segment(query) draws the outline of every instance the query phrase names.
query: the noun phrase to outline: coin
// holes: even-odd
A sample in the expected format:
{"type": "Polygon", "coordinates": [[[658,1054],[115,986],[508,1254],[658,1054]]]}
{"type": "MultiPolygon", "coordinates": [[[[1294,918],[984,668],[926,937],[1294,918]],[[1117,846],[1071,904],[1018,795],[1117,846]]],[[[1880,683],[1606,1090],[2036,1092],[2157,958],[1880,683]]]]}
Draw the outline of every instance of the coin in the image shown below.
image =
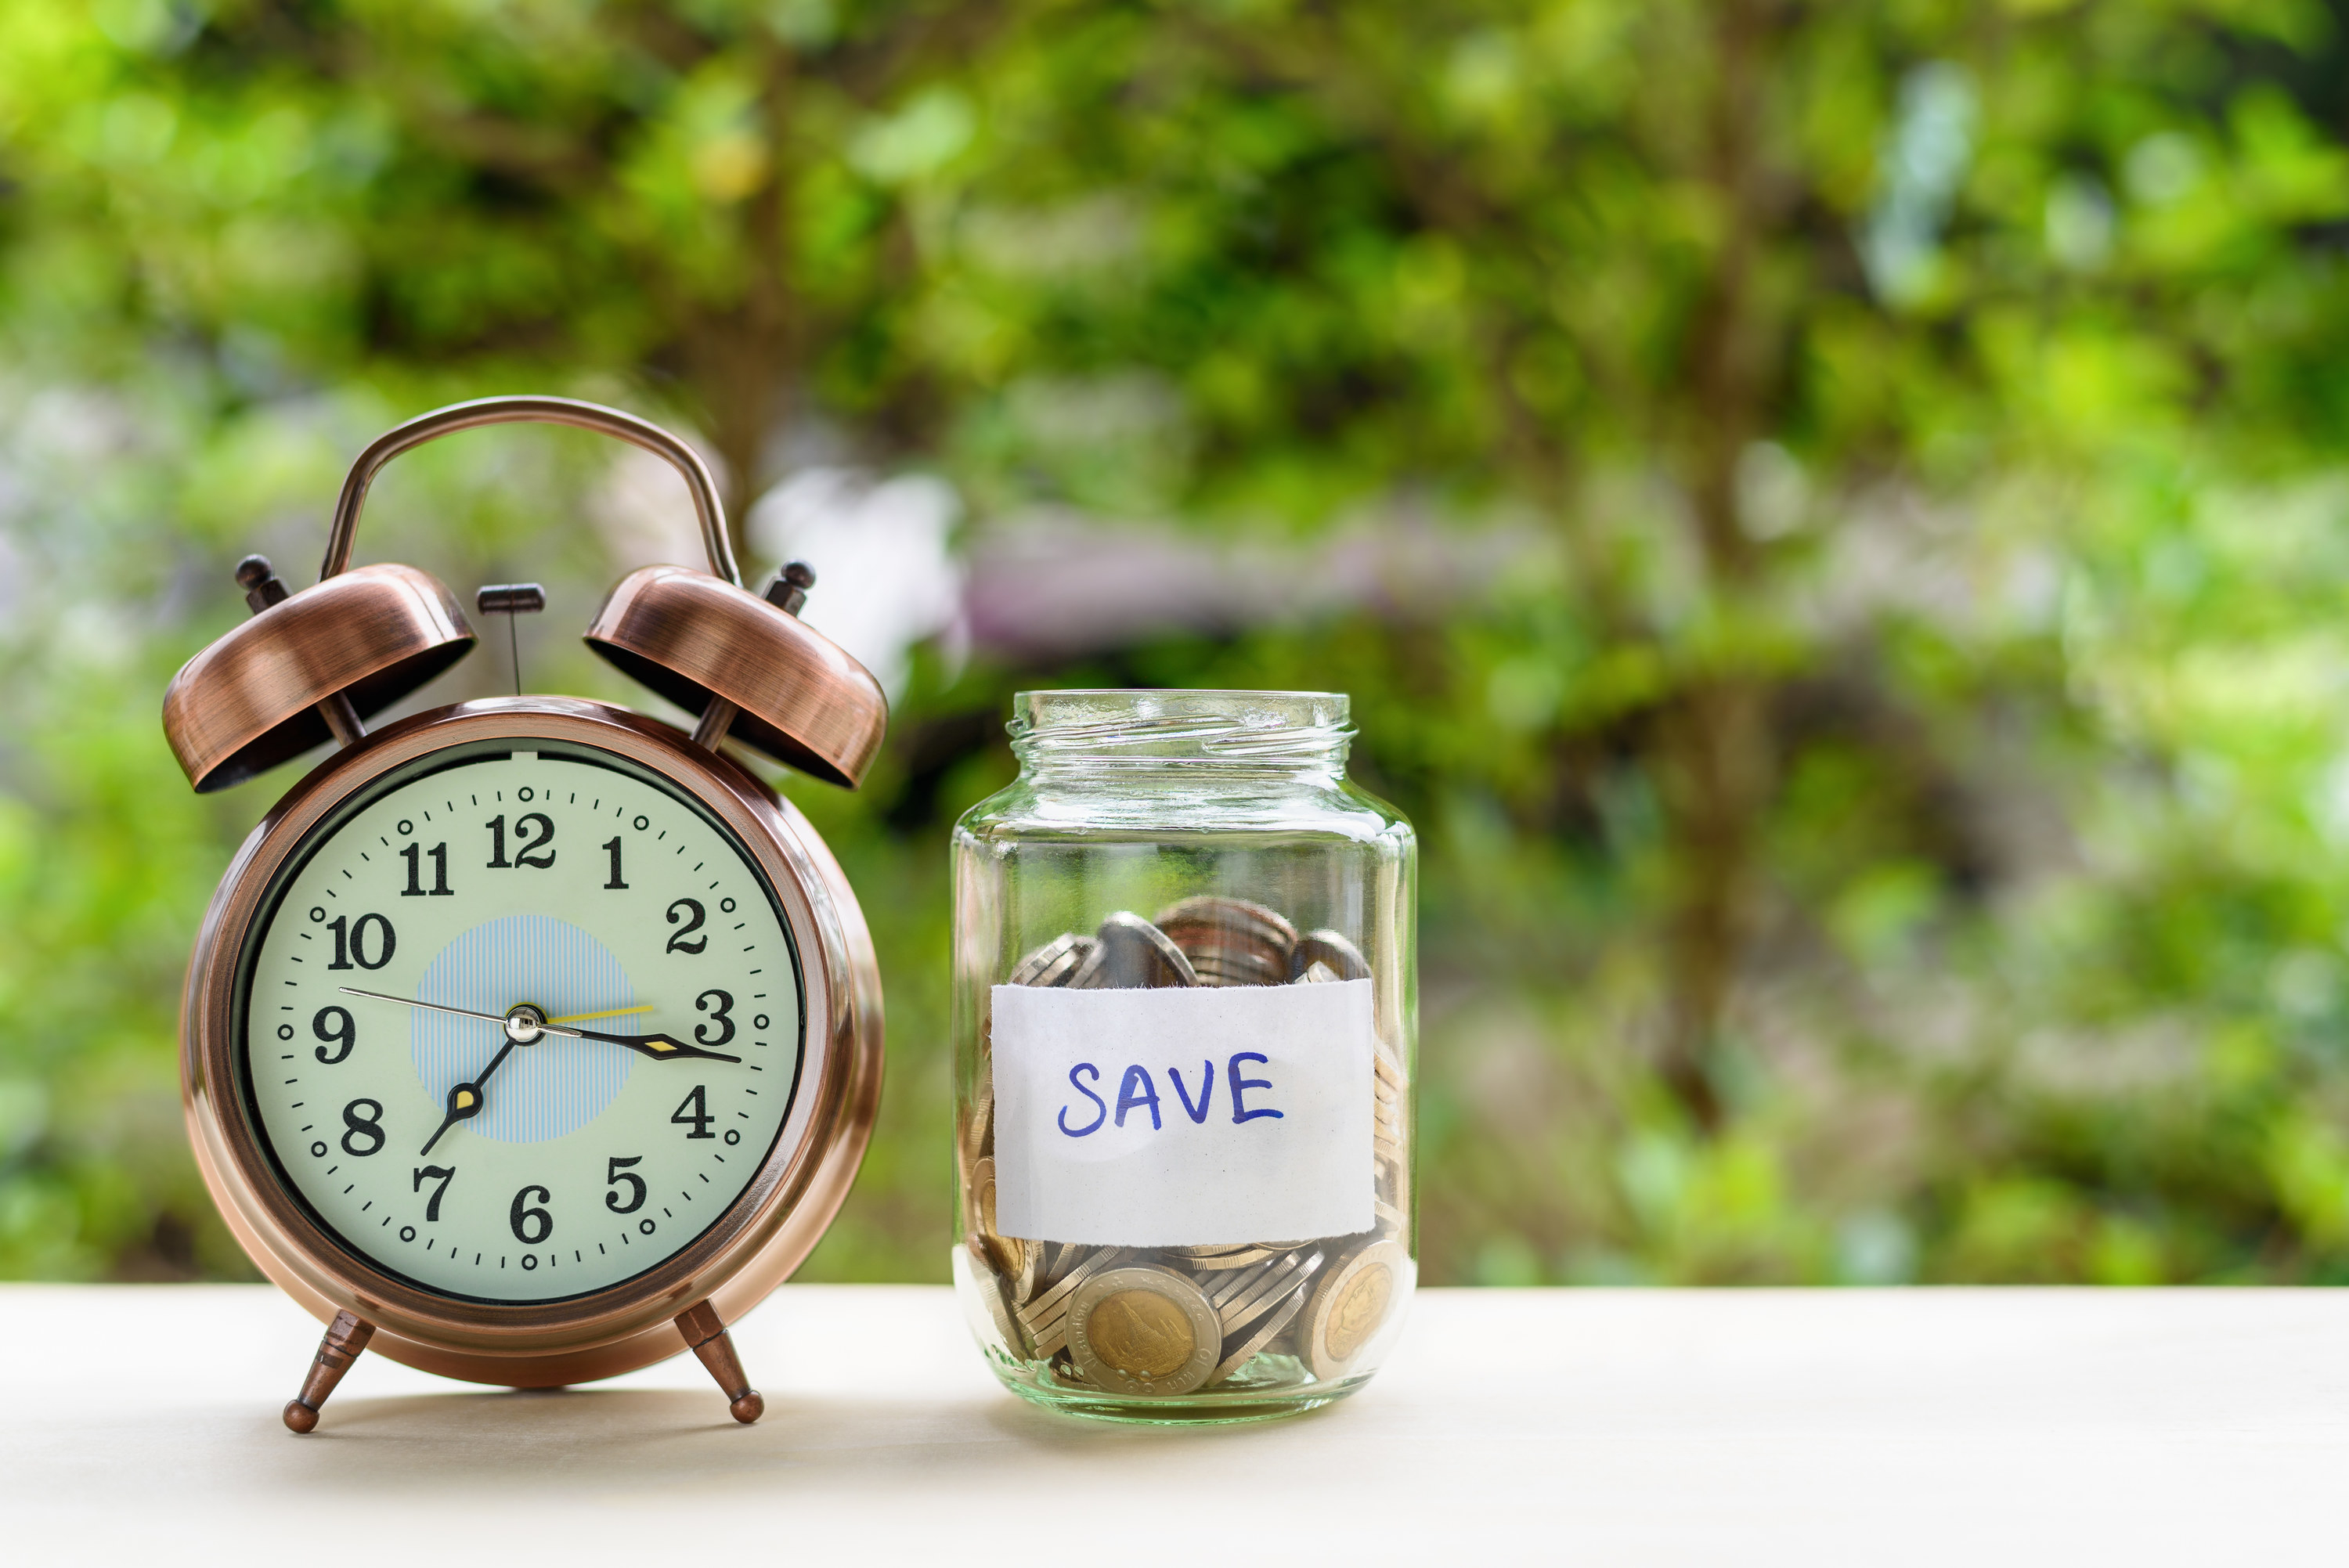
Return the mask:
{"type": "Polygon", "coordinates": [[[1049,1243],[1023,1240],[1019,1252],[1018,1268],[1006,1272],[1006,1283],[1013,1303],[1024,1303],[1032,1298],[1040,1288],[1050,1283],[1045,1277],[1044,1263],[1049,1243]]]}
{"type": "Polygon", "coordinates": [[[1004,1349],[1013,1356],[1021,1356],[1025,1347],[1025,1340],[1006,1296],[1003,1284],[983,1261],[978,1261],[968,1270],[972,1288],[977,1292],[1004,1349]]]}
{"type": "Polygon", "coordinates": [[[1196,1257],[1182,1260],[1186,1266],[1196,1272],[1212,1272],[1242,1269],[1259,1263],[1273,1254],[1268,1249],[1252,1246],[1238,1251],[1207,1257],[1196,1257]]]}
{"type": "Polygon", "coordinates": [[[1209,1387],[1223,1383],[1253,1359],[1298,1316],[1309,1296],[1309,1285],[1300,1283],[1253,1327],[1236,1336],[1227,1336],[1226,1355],[1207,1381],[1209,1387]]]}
{"type": "MultiPolygon", "coordinates": [[[[967,1222],[981,1300],[1004,1341],[1041,1374],[1120,1394],[1166,1397],[1224,1382],[1266,1354],[1294,1355],[1318,1378],[1344,1377],[1362,1363],[1410,1287],[1410,1089],[1403,1060],[1381,1037],[1373,1052],[1373,1227],[1342,1239],[1199,1243],[1138,1249],[998,1236],[993,1177],[996,1134],[988,1018],[981,1009],[978,1066],[957,1132],[967,1172],[967,1222]]],[[[1279,912],[1242,899],[1210,893],[1182,899],[1146,921],[1129,910],[1109,914],[1092,935],[1065,932],[1025,954],[1007,977],[1010,984],[1092,989],[1340,983],[1371,976],[1361,949],[1340,930],[1318,929],[1301,935],[1279,912]]]]}
{"type": "Polygon", "coordinates": [[[993,1150],[994,1121],[994,1100],[991,1089],[991,1073],[988,1063],[982,1062],[978,1077],[977,1092],[962,1133],[966,1162],[991,1154],[993,1150]]]}
{"type": "Polygon", "coordinates": [[[1323,1253],[1316,1251],[1304,1254],[1288,1253],[1269,1266],[1264,1277],[1226,1300],[1218,1309],[1219,1319],[1227,1330],[1235,1329],[1251,1320],[1269,1302],[1295,1284],[1310,1276],[1323,1263],[1323,1253]]]}
{"type": "Polygon", "coordinates": [[[1342,934],[1336,930],[1324,929],[1309,932],[1296,940],[1289,956],[1289,977],[1300,977],[1316,963],[1328,966],[1341,982],[1371,978],[1371,968],[1359,948],[1342,934]]]}
{"type": "Polygon", "coordinates": [[[1247,1290],[1268,1274],[1273,1265],[1273,1260],[1266,1259],[1234,1272],[1218,1274],[1197,1282],[1211,1304],[1220,1312],[1224,1304],[1247,1290]]]}
{"type": "Polygon", "coordinates": [[[1027,954],[1007,978],[1005,984],[1049,987],[1066,985],[1095,946],[1095,938],[1072,933],[1065,933],[1027,954]]]}
{"type": "Polygon", "coordinates": [[[1069,988],[1154,988],[1196,985],[1199,981],[1184,953],[1155,926],[1127,911],[1111,914],[1101,925],[1094,948],[1067,982],[1069,988]]]}
{"type": "Polygon", "coordinates": [[[964,1186],[966,1236],[982,1239],[992,1231],[993,1195],[995,1184],[993,1160],[989,1157],[978,1160],[968,1167],[964,1186]]]}
{"type": "Polygon", "coordinates": [[[1099,1387],[1128,1395],[1167,1396],[1189,1393],[1203,1386],[1220,1362],[1223,1335],[1216,1316],[1198,1287],[1179,1273],[1151,1264],[1109,1269],[1094,1274],[1076,1291],[1069,1309],[1068,1346],[1080,1374],[1099,1387]]]}
{"type": "Polygon", "coordinates": [[[1297,939],[1295,929],[1284,917],[1263,906],[1235,898],[1206,895],[1185,899],[1159,913],[1154,923],[1187,955],[1203,985],[1258,985],[1284,984],[1288,978],[1289,955],[1297,939]]]}
{"type": "Polygon", "coordinates": [[[1010,1277],[1019,1273],[1025,1242],[999,1234],[995,1212],[997,1187],[993,1157],[983,1157],[972,1163],[966,1190],[966,1233],[979,1245],[996,1274],[1010,1277]]]}
{"type": "Polygon", "coordinates": [[[1372,1342],[1388,1319],[1394,1302],[1408,1288],[1412,1272],[1410,1257],[1401,1243],[1375,1240],[1350,1253],[1327,1273],[1314,1291],[1306,1313],[1303,1350],[1308,1367],[1318,1380],[1344,1377],[1372,1342]]]}
{"type": "Polygon", "coordinates": [[[1226,929],[1259,936],[1286,949],[1299,940],[1295,926],[1282,915],[1265,905],[1233,897],[1209,894],[1185,898],[1159,912],[1154,922],[1172,934],[1179,924],[1226,929]]]}
{"type": "Polygon", "coordinates": [[[1123,1262],[1127,1255],[1126,1249],[1103,1247],[1077,1261],[1074,1265],[1035,1298],[1021,1307],[1022,1321],[1032,1327],[1047,1321],[1064,1307],[1071,1295],[1084,1280],[1098,1270],[1123,1262]]]}

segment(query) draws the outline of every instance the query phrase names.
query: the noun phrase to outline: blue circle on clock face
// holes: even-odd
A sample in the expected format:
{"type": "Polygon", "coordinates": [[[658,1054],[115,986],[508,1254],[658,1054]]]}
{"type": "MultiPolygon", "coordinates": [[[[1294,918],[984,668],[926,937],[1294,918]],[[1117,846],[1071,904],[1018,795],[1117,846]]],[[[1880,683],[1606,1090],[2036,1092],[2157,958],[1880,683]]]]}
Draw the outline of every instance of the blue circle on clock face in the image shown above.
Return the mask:
{"type": "MultiPolygon", "coordinates": [[[[489,920],[460,934],[437,952],[417,984],[416,1000],[501,1015],[523,1001],[537,1006],[551,1019],[634,1006],[635,991],[617,957],[585,931],[555,916],[519,913],[489,920]]],[[[636,1053],[607,1043],[550,1036],[513,1050],[498,1068],[482,1112],[467,1125],[477,1137],[525,1145],[561,1138],[588,1124],[612,1102],[627,1080],[636,1053]]],[[[505,1042],[496,1025],[419,1009],[409,1017],[411,1059],[421,1089],[436,1106],[452,1085],[476,1080],[505,1042]]],[[[608,1030],[626,1026],[616,1021],[589,1026],[608,1030]]]]}

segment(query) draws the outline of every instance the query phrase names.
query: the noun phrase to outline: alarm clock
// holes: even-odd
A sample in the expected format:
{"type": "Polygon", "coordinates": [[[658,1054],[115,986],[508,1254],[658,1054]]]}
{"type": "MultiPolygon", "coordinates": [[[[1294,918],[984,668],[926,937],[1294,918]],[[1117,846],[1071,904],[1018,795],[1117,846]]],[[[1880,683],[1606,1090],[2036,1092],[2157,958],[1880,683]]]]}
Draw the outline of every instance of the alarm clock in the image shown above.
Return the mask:
{"type": "MultiPolygon", "coordinates": [[[[881,992],[869,933],[841,868],[802,815],[721,748],[730,738],[830,783],[854,788],[880,746],[887,705],[872,675],[796,615],[814,576],[796,562],[761,597],[742,588],[711,476],[685,442],[631,414],[569,399],[504,396],[440,408],[388,432],[361,453],[342,487],[318,583],[291,594],[257,556],[237,569],[254,614],[181,668],[163,702],[168,741],[197,791],[226,789],[328,739],[338,743],[254,828],[228,867],[198,934],[183,993],[181,1057],[184,1111],[202,1174],[229,1227],[258,1267],[328,1327],[285,1424],[305,1433],[352,1360],[367,1347],[422,1370],[483,1383],[543,1387],[613,1376],[692,1348],[746,1424],[763,1410],[725,1330],[802,1262],[843,1202],[874,1124],[882,1067],[881,992]],[[580,426],[649,449],[680,471],[698,512],[709,570],[650,565],[622,579],[585,632],[591,649],[699,720],[691,733],[625,707],[574,697],[527,695],[442,707],[368,730],[366,721],[469,653],[476,635],[447,587],[411,565],[348,563],[370,481],[395,456],[450,431],[515,420],[580,426]]],[[[543,595],[521,585],[484,592],[476,607],[526,609],[543,595]]]]}

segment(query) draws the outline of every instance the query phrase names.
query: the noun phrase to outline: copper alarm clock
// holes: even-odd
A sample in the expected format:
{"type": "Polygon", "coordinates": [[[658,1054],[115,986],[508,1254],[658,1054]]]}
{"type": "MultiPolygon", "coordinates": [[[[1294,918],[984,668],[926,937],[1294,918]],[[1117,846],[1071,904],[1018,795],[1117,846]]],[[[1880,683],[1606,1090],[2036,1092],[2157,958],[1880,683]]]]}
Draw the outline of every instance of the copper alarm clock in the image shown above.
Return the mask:
{"type": "MultiPolygon", "coordinates": [[[[181,1012],[183,1101],[198,1163],[223,1217],[256,1265],[329,1327],[285,1422],[305,1432],[351,1360],[367,1347],[417,1368],[479,1382],[536,1387],[601,1378],[693,1348],[747,1423],[762,1411],[725,1330],[803,1260],[843,1200],[874,1123],[883,1055],[880,987],[867,929],[842,871],[802,815],[720,748],[730,738],[820,779],[854,788],[881,744],[886,701],[869,672],[796,616],[813,575],[795,564],[761,598],[741,587],[714,485],[690,447],[635,416],[564,398],[495,397],[440,409],[387,433],[359,456],[342,488],[318,583],[290,596],[258,557],[238,568],[255,614],[188,663],[166,693],[165,732],[198,791],[243,781],[331,738],[340,744],[254,829],[225,873],[195,943],[181,1012]],[[698,511],[709,570],[650,565],[615,587],[585,634],[594,651],[700,720],[692,733],[606,703],[549,695],[465,702],[366,729],[365,719],[446,670],[476,641],[460,606],[440,582],[410,565],[348,563],[368,484],[392,457],[450,431],[525,419],[596,429],[659,453],[681,472],[698,511]]],[[[476,606],[521,608],[536,592],[520,585],[476,606]]]]}

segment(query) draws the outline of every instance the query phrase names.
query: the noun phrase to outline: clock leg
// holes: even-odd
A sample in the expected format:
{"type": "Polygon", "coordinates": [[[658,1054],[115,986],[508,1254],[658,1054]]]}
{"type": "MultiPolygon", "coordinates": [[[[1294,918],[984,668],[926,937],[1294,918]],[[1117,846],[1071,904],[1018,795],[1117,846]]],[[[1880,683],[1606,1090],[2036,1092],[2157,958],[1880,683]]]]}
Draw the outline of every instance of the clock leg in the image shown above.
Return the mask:
{"type": "Polygon", "coordinates": [[[340,1311],[327,1328],[300,1393],[284,1408],[283,1418],[287,1428],[296,1433],[308,1433],[317,1425],[320,1408],[372,1337],[376,1328],[347,1311],[340,1311]]]}
{"type": "Polygon", "coordinates": [[[731,1339],[713,1307],[705,1300],[674,1320],[685,1340],[730,1399],[730,1411],[740,1423],[755,1423],[765,1408],[762,1396],[751,1388],[731,1339]]]}

